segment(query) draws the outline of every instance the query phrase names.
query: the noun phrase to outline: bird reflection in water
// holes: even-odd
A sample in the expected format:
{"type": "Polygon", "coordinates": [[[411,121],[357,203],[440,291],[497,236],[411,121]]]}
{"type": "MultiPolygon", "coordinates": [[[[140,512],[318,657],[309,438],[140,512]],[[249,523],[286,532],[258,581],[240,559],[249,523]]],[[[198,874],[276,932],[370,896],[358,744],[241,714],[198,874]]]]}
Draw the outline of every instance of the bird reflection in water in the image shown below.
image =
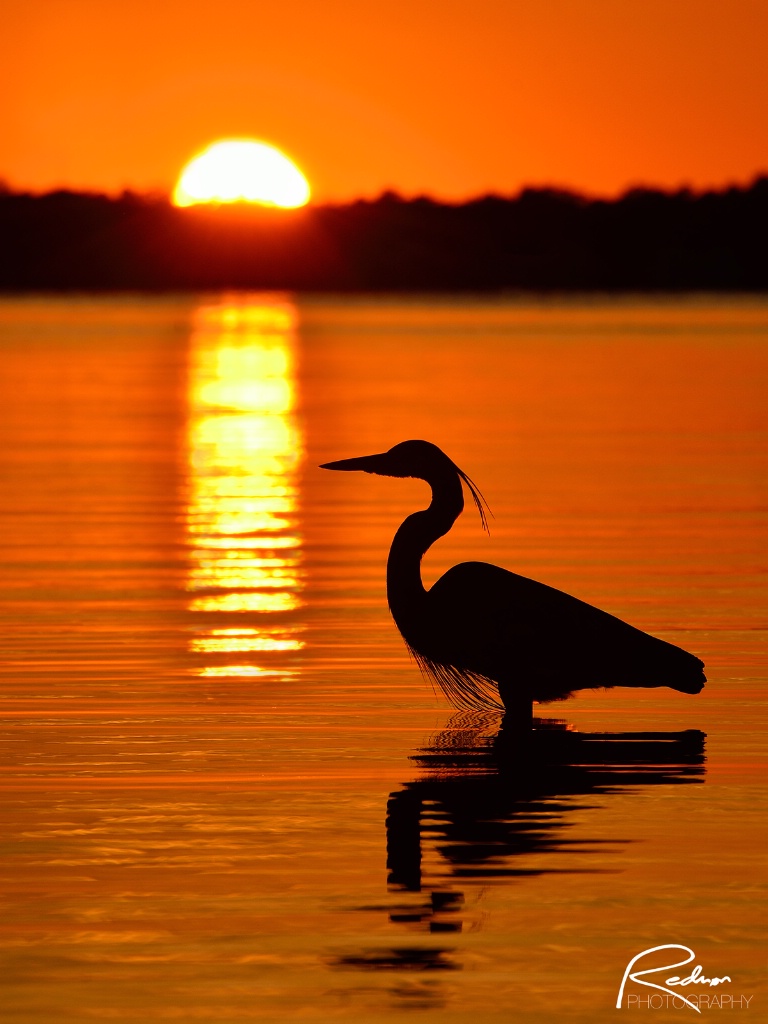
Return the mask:
{"type": "MultiPolygon", "coordinates": [[[[574,813],[588,807],[580,798],[599,798],[658,785],[687,785],[701,783],[705,774],[704,735],[701,731],[660,732],[580,733],[561,721],[539,718],[523,743],[516,725],[504,724],[496,734],[488,733],[489,715],[469,712],[453,716],[448,727],[411,758],[426,772],[389,796],[386,820],[388,883],[399,902],[379,907],[392,922],[409,930],[436,935],[463,931],[467,887],[492,883],[508,884],[549,873],[599,872],[607,869],[590,863],[590,856],[628,843],[626,837],[570,839],[568,832],[574,813]],[[546,856],[560,854],[553,866],[547,866],[546,856]]],[[[376,949],[334,958],[333,967],[378,970],[447,970],[460,968],[455,948],[411,945],[400,948],[376,949]]]]}

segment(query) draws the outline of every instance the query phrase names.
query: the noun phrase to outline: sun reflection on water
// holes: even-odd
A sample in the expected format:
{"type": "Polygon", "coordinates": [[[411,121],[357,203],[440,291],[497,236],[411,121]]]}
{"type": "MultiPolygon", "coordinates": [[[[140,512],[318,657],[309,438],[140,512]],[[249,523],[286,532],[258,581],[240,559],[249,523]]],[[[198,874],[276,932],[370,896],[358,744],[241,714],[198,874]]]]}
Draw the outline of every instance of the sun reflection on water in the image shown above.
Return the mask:
{"type": "MultiPolygon", "coordinates": [[[[295,409],[294,361],[295,309],[287,298],[243,295],[201,307],[196,311],[191,350],[189,443],[191,482],[187,527],[192,556],[187,581],[192,612],[226,615],[292,612],[301,606],[301,544],[297,515],[297,472],[304,448],[295,409]]],[[[207,655],[294,651],[303,647],[297,624],[262,623],[250,617],[247,626],[206,625],[190,642],[191,651],[207,655]]],[[[234,677],[274,675],[277,670],[249,663],[234,665],[214,664],[200,669],[200,675],[234,677]]]]}

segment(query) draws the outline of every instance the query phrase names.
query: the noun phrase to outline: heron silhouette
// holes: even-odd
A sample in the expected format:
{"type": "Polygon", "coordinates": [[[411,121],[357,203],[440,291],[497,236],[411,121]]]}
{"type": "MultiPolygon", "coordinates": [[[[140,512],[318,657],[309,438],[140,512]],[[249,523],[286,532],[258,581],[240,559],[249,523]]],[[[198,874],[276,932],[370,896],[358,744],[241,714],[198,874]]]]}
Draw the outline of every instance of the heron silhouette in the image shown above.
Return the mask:
{"type": "Polygon", "coordinates": [[[485,562],[465,562],[452,567],[427,591],[421,579],[421,559],[430,546],[450,529],[464,508],[463,483],[468,487],[487,531],[486,504],[477,487],[439,447],[425,440],[407,440],[382,453],[326,463],[319,468],[342,471],[361,471],[385,476],[422,479],[430,485],[433,494],[428,508],[409,515],[395,532],[387,564],[387,597],[392,616],[407,646],[425,675],[438,684],[454,707],[504,710],[519,726],[530,727],[533,703],[565,699],[576,690],[618,686],[643,687],[667,686],[684,693],[699,693],[705,681],[702,661],[682,649],[650,635],[605,612],[556,589],[485,562]]]}

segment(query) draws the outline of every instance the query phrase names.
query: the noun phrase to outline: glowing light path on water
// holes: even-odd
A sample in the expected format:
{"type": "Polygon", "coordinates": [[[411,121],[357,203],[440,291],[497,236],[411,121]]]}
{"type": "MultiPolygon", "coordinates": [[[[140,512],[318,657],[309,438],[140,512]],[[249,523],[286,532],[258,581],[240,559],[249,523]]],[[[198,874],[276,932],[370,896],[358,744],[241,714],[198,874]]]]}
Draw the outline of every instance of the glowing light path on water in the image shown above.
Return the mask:
{"type": "Polygon", "coordinates": [[[274,613],[291,612],[301,605],[301,545],[296,510],[298,470],[303,444],[295,412],[294,355],[295,310],[287,299],[239,296],[231,301],[202,306],[197,312],[192,336],[189,390],[190,419],[189,424],[190,489],[187,522],[191,558],[187,581],[191,611],[206,613],[206,626],[191,640],[191,651],[212,656],[247,655],[240,664],[212,664],[201,669],[201,675],[254,677],[276,674],[252,663],[253,653],[295,651],[303,645],[295,625],[274,623],[274,613]]]}

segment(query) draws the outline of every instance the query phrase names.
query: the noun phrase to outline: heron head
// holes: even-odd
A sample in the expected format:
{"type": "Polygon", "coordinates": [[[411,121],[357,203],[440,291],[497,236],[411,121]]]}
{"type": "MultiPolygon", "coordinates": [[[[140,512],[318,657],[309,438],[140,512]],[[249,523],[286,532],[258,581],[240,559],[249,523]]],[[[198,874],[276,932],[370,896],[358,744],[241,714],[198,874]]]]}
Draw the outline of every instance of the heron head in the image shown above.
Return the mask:
{"type": "Polygon", "coordinates": [[[471,480],[438,446],[423,440],[407,440],[396,445],[385,452],[367,456],[345,459],[323,464],[320,468],[342,471],[359,471],[393,477],[422,479],[433,485],[447,474],[456,475],[466,484],[480,513],[483,526],[487,530],[486,510],[490,512],[480,492],[471,480]]]}
{"type": "Polygon", "coordinates": [[[343,471],[360,471],[380,475],[403,478],[413,477],[428,480],[445,471],[458,472],[457,468],[441,449],[429,442],[421,440],[411,440],[402,442],[385,452],[367,456],[340,460],[324,464],[320,468],[343,471]]]}

